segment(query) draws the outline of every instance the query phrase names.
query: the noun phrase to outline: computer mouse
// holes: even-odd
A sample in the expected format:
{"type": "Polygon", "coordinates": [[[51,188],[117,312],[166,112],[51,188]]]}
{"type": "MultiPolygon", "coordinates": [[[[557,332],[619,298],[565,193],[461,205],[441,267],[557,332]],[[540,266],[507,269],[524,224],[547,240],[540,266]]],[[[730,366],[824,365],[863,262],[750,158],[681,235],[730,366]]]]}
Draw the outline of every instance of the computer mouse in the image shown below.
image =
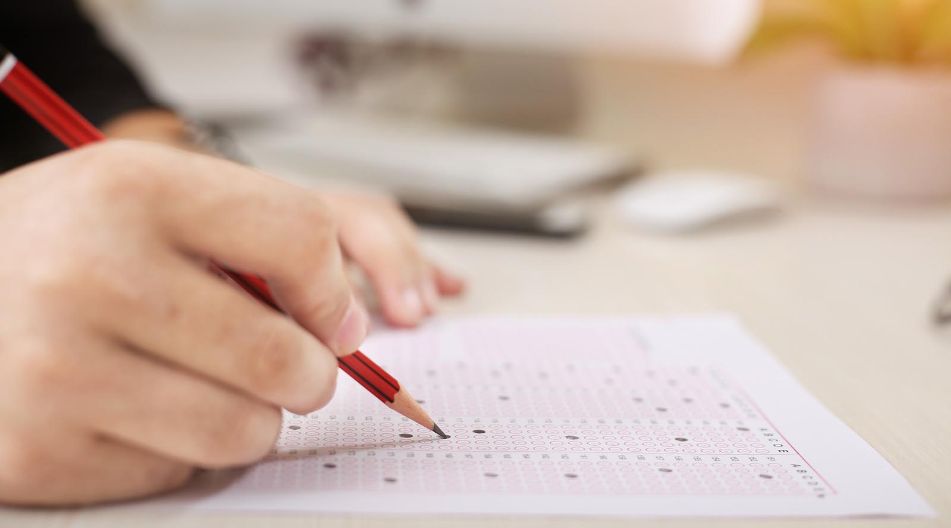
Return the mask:
{"type": "Polygon", "coordinates": [[[706,170],[681,170],[656,173],[629,184],[620,190],[616,199],[617,210],[624,221],[642,229],[663,232],[690,232],[740,219],[751,219],[781,210],[782,195],[776,185],[762,179],[738,173],[706,170]]]}

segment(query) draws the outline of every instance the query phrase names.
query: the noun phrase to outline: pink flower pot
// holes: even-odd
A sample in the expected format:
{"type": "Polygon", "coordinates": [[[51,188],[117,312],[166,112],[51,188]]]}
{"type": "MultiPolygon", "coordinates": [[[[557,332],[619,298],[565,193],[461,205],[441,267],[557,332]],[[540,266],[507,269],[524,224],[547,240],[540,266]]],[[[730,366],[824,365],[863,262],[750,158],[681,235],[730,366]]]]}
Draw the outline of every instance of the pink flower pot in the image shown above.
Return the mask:
{"type": "Polygon", "coordinates": [[[807,168],[812,186],[820,192],[872,199],[925,201],[951,198],[951,72],[917,70],[871,66],[840,69],[821,80],[816,94],[814,126],[807,168]]]}

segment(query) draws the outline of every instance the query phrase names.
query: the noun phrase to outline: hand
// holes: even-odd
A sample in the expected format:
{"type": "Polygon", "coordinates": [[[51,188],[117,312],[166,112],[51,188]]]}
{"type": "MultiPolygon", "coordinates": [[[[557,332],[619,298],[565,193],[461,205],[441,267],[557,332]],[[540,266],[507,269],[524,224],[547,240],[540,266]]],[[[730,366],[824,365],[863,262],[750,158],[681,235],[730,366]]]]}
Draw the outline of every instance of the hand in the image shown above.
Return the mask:
{"type": "Polygon", "coordinates": [[[106,142],[26,166],[0,177],[0,232],[4,233],[4,249],[0,256],[0,471],[0,503],[23,505],[79,504],[129,498],[165,491],[183,483],[194,469],[247,464],[267,454],[279,432],[282,407],[301,414],[322,407],[333,394],[337,372],[335,356],[353,351],[365,336],[367,315],[359,308],[347,282],[331,213],[314,194],[231,163],[164,147],[128,142],[106,142]],[[265,277],[289,318],[271,310],[206,271],[209,259],[265,277]]]}
{"type": "Polygon", "coordinates": [[[413,224],[396,202],[384,196],[339,192],[320,192],[338,224],[340,242],[345,254],[361,268],[370,279],[385,317],[392,325],[411,326],[418,324],[422,318],[434,312],[440,297],[456,295],[462,292],[465,285],[463,280],[426,257],[420,247],[413,224]]]}
{"type": "MultiPolygon", "coordinates": [[[[321,195],[329,206],[339,229],[340,242],[346,255],[362,269],[370,279],[386,321],[397,326],[415,326],[426,316],[435,312],[440,297],[459,295],[466,285],[463,280],[425,256],[419,245],[415,227],[396,202],[384,196],[363,193],[323,191],[321,195]]],[[[109,137],[138,139],[158,142],[195,151],[200,148],[188,142],[185,123],[175,114],[162,110],[142,110],[123,115],[107,124],[103,130],[109,137]]]]}

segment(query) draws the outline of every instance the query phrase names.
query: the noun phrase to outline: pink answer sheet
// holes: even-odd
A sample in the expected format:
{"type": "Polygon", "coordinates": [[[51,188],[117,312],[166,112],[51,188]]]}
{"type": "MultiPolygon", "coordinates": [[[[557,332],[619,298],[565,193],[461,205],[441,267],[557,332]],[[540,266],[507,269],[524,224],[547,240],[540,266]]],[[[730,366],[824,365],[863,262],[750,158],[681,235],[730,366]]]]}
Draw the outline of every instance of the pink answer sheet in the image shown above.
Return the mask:
{"type": "Polygon", "coordinates": [[[346,376],[340,376],[337,396],[329,406],[305,417],[286,413],[283,431],[272,456],[245,471],[207,473],[194,488],[169,500],[173,503],[206,510],[310,511],[314,512],[500,514],[643,516],[778,516],[933,515],[932,510],[887,461],[811,396],[730,316],[715,315],[674,317],[548,318],[495,317],[437,320],[418,330],[383,331],[372,336],[363,350],[402,381],[451,437],[444,440],[392,412],[346,376]]]}

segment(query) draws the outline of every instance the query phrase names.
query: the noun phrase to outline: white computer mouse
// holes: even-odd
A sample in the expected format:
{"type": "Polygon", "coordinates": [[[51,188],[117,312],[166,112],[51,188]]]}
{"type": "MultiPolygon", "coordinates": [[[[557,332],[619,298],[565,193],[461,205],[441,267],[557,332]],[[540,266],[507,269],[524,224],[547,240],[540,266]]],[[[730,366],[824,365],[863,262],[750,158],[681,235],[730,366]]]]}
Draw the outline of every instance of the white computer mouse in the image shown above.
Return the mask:
{"type": "Polygon", "coordinates": [[[767,181],[738,173],[704,170],[681,170],[656,173],[631,183],[620,190],[617,199],[617,209],[623,220],[637,227],[649,230],[667,232],[690,232],[723,223],[728,220],[752,219],[781,209],[781,193],[776,185],[767,181]]]}

